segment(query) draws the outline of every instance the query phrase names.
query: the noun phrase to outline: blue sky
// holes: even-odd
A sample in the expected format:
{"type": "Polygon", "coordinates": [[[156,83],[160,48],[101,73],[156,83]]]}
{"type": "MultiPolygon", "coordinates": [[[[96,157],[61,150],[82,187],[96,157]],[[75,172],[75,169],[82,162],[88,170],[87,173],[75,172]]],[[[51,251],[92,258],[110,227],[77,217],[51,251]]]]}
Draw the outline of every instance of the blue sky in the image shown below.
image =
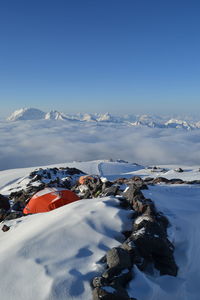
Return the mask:
{"type": "Polygon", "coordinates": [[[1,115],[9,113],[15,109],[23,107],[35,107],[45,110],[55,109],[67,112],[103,112],[108,111],[116,113],[146,113],[197,112],[200,107],[200,1],[170,0],[166,1],[156,0],[50,0],[10,0],[0,2],[0,87],[1,115]]]}

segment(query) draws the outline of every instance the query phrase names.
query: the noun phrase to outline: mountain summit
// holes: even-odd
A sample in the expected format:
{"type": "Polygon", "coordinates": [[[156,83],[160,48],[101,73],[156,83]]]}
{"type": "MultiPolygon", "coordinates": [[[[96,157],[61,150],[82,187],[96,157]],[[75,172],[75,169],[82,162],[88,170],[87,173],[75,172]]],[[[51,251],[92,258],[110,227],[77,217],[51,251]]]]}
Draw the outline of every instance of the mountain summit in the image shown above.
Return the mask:
{"type": "Polygon", "coordinates": [[[26,120],[35,120],[44,119],[45,117],[45,113],[42,111],[38,109],[32,108],[24,108],[17,110],[12,113],[7,119],[7,121],[11,121],[26,120]]]}

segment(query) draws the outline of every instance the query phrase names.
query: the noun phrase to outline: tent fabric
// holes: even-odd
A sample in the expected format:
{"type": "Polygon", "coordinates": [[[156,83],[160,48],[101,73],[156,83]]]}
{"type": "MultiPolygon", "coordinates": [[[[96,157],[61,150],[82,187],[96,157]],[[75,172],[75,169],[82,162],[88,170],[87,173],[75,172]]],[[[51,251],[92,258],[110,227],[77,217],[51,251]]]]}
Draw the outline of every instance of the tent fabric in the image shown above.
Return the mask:
{"type": "Polygon", "coordinates": [[[52,210],[75,201],[80,200],[80,198],[73,192],[69,190],[57,188],[46,188],[42,190],[33,195],[33,196],[23,210],[24,214],[32,214],[51,211],[52,210]]]}

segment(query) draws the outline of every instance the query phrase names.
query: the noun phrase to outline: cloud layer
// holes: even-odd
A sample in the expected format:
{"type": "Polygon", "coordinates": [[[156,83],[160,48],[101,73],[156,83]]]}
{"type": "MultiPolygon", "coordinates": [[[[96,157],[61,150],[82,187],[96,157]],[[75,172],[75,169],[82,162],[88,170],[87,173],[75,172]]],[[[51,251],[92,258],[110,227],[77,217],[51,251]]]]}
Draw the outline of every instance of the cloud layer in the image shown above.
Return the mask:
{"type": "Polygon", "coordinates": [[[118,124],[112,125],[108,123],[102,124],[78,122],[47,121],[42,120],[40,121],[20,121],[11,123],[5,122],[0,122],[0,169],[34,166],[64,162],[77,160],[81,161],[99,159],[122,159],[143,164],[163,164],[198,165],[200,160],[200,130],[189,131],[174,129],[140,128],[130,127],[118,124]]]}

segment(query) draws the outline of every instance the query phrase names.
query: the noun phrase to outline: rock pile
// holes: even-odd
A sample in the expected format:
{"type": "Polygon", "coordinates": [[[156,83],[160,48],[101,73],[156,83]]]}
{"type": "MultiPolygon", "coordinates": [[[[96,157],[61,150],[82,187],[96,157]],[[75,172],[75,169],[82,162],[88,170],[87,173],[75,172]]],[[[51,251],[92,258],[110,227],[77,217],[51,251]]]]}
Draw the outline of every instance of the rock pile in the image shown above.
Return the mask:
{"type": "Polygon", "coordinates": [[[70,189],[75,185],[77,181],[80,176],[85,174],[80,170],[75,168],[71,168],[65,167],[67,168],[51,168],[43,169],[41,168],[30,173],[28,177],[18,183],[20,187],[16,190],[11,192],[9,198],[15,205],[13,208],[16,210],[20,210],[24,208],[24,207],[32,196],[37,192],[47,187],[56,187],[70,189]]]}
{"type": "Polygon", "coordinates": [[[10,194],[8,198],[0,194],[0,222],[16,218],[23,216],[23,210],[26,205],[32,196],[39,191],[47,187],[56,187],[70,189],[75,185],[77,181],[80,176],[85,174],[80,169],[65,167],[67,168],[57,168],[37,169],[32,172],[26,177],[22,179],[17,183],[17,187],[9,189],[10,194]],[[13,205],[10,208],[10,203],[13,205]]]}
{"type": "MultiPolygon", "coordinates": [[[[141,271],[146,271],[153,266],[158,269],[161,275],[166,275],[176,276],[178,269],[173,256],[174,247],[167,237],[167,228],[169,224],[168,220],[162,213],[157,211],[153,201],[145,198],[140,188],[147,188],[139,177],[129,181],[129,186],[125,190],[121,199],[122,206],[128,206],[129,208],[134,210],[134,219],[132,229],[128,237],[120,246],[113,248],[106,253],[105,260],[107,267],[101,276],[94,278],[92,282],[94,300],[106,299],[111,300],[129,300],[135,298],[130,298],[126,290],[126,285],[132,278],[133,266],[136,265],[141,271]]],[[[125,183],[126,180],[119,179],[121,183],[125,183]]]]}

